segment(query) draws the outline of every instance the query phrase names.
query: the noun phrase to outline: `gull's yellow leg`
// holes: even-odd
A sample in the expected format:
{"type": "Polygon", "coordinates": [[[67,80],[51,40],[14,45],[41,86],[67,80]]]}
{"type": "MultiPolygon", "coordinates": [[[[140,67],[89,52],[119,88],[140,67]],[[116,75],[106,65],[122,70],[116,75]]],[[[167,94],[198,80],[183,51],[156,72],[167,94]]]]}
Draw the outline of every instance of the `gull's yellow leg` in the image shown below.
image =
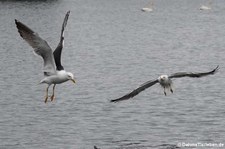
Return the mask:
{"type": "Polygon", "coordinates": [[[164,86],[164,94],[166,97],[166,88],[164,86]]]}
{"type": "Polygon", "coordinates": [[[173,90],[171,86],[170,85],[170,90],[172,94],[173,92],[173,90]]]}
{"type": "Polygon", "coordinates": [[[47,89],[46,87],[46,92],[45,103],[47,102],[48,96],[48,90],[50,85],[48,85],[47,89]]]}
{"type": "Polygon", "coordinates": [[[56,84],[54,84],[53,89],[53,93],[51,97],[51,101],[55,100],[54,99],[54,93],[56,84]]]}

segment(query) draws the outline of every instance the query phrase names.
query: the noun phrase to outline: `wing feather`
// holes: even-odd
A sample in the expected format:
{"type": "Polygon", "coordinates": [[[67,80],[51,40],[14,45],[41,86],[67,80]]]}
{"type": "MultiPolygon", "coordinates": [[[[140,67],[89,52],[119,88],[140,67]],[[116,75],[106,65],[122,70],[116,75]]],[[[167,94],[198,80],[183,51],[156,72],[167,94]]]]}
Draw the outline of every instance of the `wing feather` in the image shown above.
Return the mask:
{"type": "Polygon", "coordinates": [[[61,64],[61,55],[64,44],[64,30],[67,24],[68,19],[70,12],[71,11],[68,11],[65,16],[62,26],[61,32],[60,41],[57,47],[53,53],[57,69],[58,70],[62,70],[64,69],[62,65],[61,64]]]}
{"type": "Polygon", "coordinates": [[[152,80],[147,82],[146,82],[136,89],[129,93],[119,98],[111,100],[111,102],[116,102],[129,99],[132,98],[137,95],[141,92],[157,83],[158,83],[158,80],[152,80]]]}
{"type": "Polygon", "coordinates": [[[175,73],[169,76],[169,78],[173,78],[188,77],[197,77],[197,78],[209,75],[213,75],[214,74],[218,71],[219,67],[219,64],[216,68],[211,71],[207,72],[200,73],[186,72],[181,72],[175,73]]]}
{"type": "Polygon", "coordinates": [[[44,62],[44,70],[43,70],[45,75],[51,75],[55,74],[55,63],[53,58],[53,54],[51,49],[47,42],[40,37],[39,37],[38,33],[36,33],[33,31],[28,27],[22,23],[16,20],[15,19],[15,23],[17,27],[19,33],[22,38],[33,48],[35,53],[43,58],[44,62]]]}

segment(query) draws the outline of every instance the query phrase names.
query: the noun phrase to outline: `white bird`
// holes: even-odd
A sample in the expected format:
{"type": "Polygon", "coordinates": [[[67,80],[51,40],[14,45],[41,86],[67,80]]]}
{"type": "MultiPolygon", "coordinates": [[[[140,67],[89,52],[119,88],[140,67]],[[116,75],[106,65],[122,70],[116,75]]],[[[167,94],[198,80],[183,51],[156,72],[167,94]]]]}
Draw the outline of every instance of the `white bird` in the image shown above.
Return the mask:
{"type": "Polygon", "coordinates": [[[154,6],[153,1],[150,2],[150,3],[145,6],[145,7],[141,9],[143,12],[152,12],[153,10],[153,4],[154,6]]]}
{"type": "Polygon", "coordinates": [[[143,12],[152,12],[153,10],[153,8],[149,8],[145,7],[141,9],[143,12]]]}
{"type": "Polygon", "coordinates": [[[212,2],[211,0],[208,1],[208,6],[204,5],[203,5],[198,9],[203,10],[211,10],[211,6],[212,2]]]}
{"type": "Polygon", "coordinates": [[[48,96],[48,91],[49,87],[53,84],[53,92],[51,98],[52,102],[55,97],[54,93],[56,84],[59,84],[65,82],[69,80],[73,81],[75,83],[74,75],[70,72],[65,71],[62,65],[61,64],[61,53],[63,48],[64,42],[64,30],[67,24],[68,16],[69,18],[70,11],[68,11],[65,16],[61,31],[60,41],[57,47],[54,52],[52,50],[46,41],[41,38],[37,33],[33,31],[25,25],[17,20],[15,20],[15,23],[19,33],[22,38],[34,49],[34,53],[42,57],[44,62],[44,67],[43,71],[45,77],[39,82],[48,84],[47,89],[46,87],[45,103],[47,102],[48,96]]]}
{"type": "Polygon", "coordinates": [[[111,102],[116,102],[129,99],[132,98],[137,95],[141,92],[150,87],[158,83],[164,88],[164,93],[166,97],[166,89],[169,89],[173,94],[173,90],[171,86],[172,84],[172,79],[175,78],[188,77],[192,77],[197,78],[209,75],[212,75],[218,71],[219,66],[216,67],[216,68],[211,71],[207,72],[200,73],[184,72],[180,72],[170,75],[171,76],[165,75],[161,75],[158,79],[154,80],[149,80],[151,81],[146,82],[136,89],[129,93],[119,98],[111,100],[111,102]]]}
{"type": "Polygon", "coordinates": [[[198,9],[203,10],[211,10],[211,7],[203,5],[198,9]]]}

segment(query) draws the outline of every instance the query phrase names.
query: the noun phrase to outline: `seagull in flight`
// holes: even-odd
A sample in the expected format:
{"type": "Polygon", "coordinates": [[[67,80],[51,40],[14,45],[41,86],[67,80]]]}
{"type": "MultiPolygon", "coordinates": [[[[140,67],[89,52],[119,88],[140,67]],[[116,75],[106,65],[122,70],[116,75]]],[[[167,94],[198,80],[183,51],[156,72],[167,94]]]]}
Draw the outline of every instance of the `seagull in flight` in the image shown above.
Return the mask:
{"type": "Polygon", "coordinates": [[[46,103],[48,99],[48,91],[49,87],[53,84],[53,92],[51,96],[51,100],[52,102],[55,97],[54,93],[56,84],[59,84],[67,81],[70,80],[74,83],[75,83],[74,75],[70,72],[65,71],[63,66],[61,64],[61,53],[63,48],[64,42],[64,30],[67,24],[68,16],[69,18],[70,11],[68,11],[65,16],[62,26],[61,32],[60,41],[57,47],[54,51],[54,53],[46,41],[42,39],[39,35],[24,24],[15,19],[15,23],[19,33],[22,38],[34,49],[34,53],[42,57],[44,62],[43,73],[44,71],[44,79],[40,80],[40,84],[45,83],[48,85],[46,89],[45,102],[46,103]]]}
{"type": "Polygon", "coordinates": [[[194,78],[198,78],[209,75],[213,75],[214,74],[218,71],[219,67],[218,65],[216,68],[208,72],[197,73],[189,72],[181,72],[175,73],[169,76],[167,75],[162,75],[157,78],[159,79],[151,80],[146,82],[136,89],[129,93],[119,98],[111,100],[111,102],[116,102],[129,99],[132,98],[137,95],[141,92],[150,87],[158,83],[162,86],[164,90],[164,95],[167,96],[166,89],[169,89],[173,94],[173,90],[171,86],[172,84],[172,79],[174,78],[189,77],[194,78]]]}

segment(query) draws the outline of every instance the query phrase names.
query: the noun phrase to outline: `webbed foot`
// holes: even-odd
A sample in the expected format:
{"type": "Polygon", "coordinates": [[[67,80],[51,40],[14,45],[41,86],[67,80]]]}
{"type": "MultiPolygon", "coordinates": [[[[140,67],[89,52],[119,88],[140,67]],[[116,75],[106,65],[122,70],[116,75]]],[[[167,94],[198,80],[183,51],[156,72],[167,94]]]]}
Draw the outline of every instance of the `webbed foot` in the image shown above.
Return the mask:
{"type": "Polygon", "coordinates": [[[47,95],[45,98],[45,103],[47,103],[48,97],[47,95]]]}
{"type": "Polygon", "coordinates": [[[53,94],[51,97],[51,101],[53,101],[55,97],[53,94]]]}

